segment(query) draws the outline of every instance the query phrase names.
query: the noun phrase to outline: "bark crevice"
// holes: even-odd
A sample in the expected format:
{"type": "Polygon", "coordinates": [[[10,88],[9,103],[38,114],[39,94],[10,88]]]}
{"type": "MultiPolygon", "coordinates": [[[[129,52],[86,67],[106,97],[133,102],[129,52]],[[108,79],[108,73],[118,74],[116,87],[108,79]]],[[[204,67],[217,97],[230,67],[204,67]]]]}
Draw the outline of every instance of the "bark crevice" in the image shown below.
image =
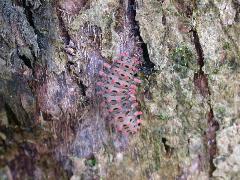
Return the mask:
{"type": "Polygon", "coordinates": [[[198,30],[192,29],[194,30],[191,30],[196,51],[197,55],[197,62],[199,66],[199,68],[198,72],[194,74],[194,84],[196,88],[203,97],[208,99],[207,103],[209,107],[209,111],[207,114],[207,129],[206,129],[204,137],[205,141],[205,145],[207,149],[209,157],[209,175],[211,178],[213,173],[216,168],[213,162],[214,159],[217,152],[216,135],[216,133],[219,128],[219,124],[216,120],[214,114],[211,101],[211,93],[208,81],[208,77],[203,70],[204,62],[204,54],[199,38],[197,31],[198,30]]]}
{"type": "Polygon", "coordinates": [[[136,13],[137,5],[136,0],[129,0],[128,2],[127,15],[131,25],[132,25],[132,32],[133,34],[138,40],[141,45],[142,53],[144,61],[144,62],[140,69],[145,75],[150,75],[154,70],[155,63],[151,62],[148,50],[147,44],[146,44],[141,36],[141,33],[139,23],[136,19],[136,13]]]}

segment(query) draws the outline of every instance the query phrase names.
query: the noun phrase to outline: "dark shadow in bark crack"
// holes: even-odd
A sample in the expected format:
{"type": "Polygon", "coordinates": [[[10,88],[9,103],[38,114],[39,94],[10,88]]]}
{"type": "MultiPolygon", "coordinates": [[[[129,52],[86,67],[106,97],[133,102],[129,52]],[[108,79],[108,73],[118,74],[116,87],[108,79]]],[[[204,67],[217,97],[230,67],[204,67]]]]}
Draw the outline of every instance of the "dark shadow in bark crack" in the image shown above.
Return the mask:
{"type": "Polygon", "coordinates": [[[199,67],[200,67],[198,72],[194,74],[194,84],[196,88],[203,97],[209,99],[208,102],[209,109],[207,122],[207,126],[208,126],[205,132],[205,144],[208,152],[209,158],[208,156],[209,166],[209,175],[211,178],[213,173],[216,168],[213,162],[215,156],[217,152],[216,137],[216,132],[219,128],[219,124],[215,119],[210,97],[211,95],[210,89],[209,87],[207,73],[206,75],[202,69],[204,65],[204,54],[202,48],[197,31],[194,29],[192,30],[191,30],[193,37],[195,47],[198,57],[198,62],[197,60],[199,67]]]}
{"type": "Polygon", "coordinates": [[[135,37],[138,38],[139,42],[140,44],[141,42],[141,47],[143,52],[143,56],[144,62],[140,69],[140,71],[144,73],[145,75],[149,75],[154,72],[154,68],[155,64],[152,62],[151,62],[148,51],[147,44],[144,42],[142,36],[141,38],[140,26],[139,28],[139,23],[140,22],[136,21],[136,7],[137,9],[136,1],[134,0],[129,0],[128,3],[128,8],[127,12],[128,18],[129,19],[132,26],[132,32],[135,37]]]}

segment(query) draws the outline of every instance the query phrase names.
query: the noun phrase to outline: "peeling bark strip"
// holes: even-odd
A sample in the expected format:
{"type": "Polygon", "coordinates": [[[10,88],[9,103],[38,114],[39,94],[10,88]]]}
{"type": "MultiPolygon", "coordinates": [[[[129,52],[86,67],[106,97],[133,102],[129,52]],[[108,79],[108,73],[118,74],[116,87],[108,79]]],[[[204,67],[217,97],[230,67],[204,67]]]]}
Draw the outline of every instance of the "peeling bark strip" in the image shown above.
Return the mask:
{"type": "Polygon", "coordinates": [[[60,6],[59,8],[56,8],[56,13],[58,18],[59,24],[59,28],[61,33],[61,37],[62,37],[65,44],[69,45],[70,40],[71,38],[69,34],[63,19],[62,16],[62,14],[60,10],[60,6]]]}
{"type": "Polygon", "coordinates": [[[140,127],[141,122],[140,115],[143,113],[140,111],[138,111],[139,106],[136,100],[135,96],[137,87],[136,84],[142,83],[140,82],[142,81],[134,77],[138,69],[138,64],[141,62],[136,58],[132,57],[127,53],[123,53],[117,60],[116,59],[112,65],[104,62],[102,69],[99,73],[101,77],[101,81],[97,83],[97,87],[101,90],[97,92],[103,97],[103,102],[101,105],[103,109],[108,111],[106,119],[109,121],[110,125],[119,132],[123,133],[125,135],[131,134],[135,134],[140,127]]]}
{"type": "Polygon", "coordinates": [[[209,176],[212,177],[212,174],[215,169],[214,165],[213,160],[217,152],[216,136],[216,132],[219,128],[219,124],[215,119],[214,114],[210,100],[211,93],[210,90],[208,83],[208,78],[207,76],[202,69],[204,65],[204,54],[202,48],[197,31],[196,30],[192,30],[193,35],[194,43],[198,57],[198,64],[200,68],[198,72],[194,74],[194,84],[200,93],[204,98],[209,98],[208,107],[209,105],[209,111],[207,115],[208,116],[207,123],[208,128],[207,129],[205,133],[205,139],[208,153],[209,157],[209,176]]]}

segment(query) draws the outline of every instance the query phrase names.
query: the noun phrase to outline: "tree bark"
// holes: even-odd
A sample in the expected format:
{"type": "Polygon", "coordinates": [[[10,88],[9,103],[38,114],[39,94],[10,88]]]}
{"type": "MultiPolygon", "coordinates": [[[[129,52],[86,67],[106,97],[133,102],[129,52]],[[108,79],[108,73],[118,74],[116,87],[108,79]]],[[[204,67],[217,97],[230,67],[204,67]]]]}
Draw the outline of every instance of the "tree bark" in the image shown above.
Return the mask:
{"type": "Polygon", "coordinates": [[[227,1],[203,0],[199,1],[163,0],[55,0],[51,1],[41,0],[0,0],[0,177],[8,179],[201,179],[238,179],[240,175],[240,164],[233,159],[239,158],[239,122],[240,103],[239,88],[240,40],[238,31],[240,30],[239,22],[240,4],[238,0],[227,1]],[[143,124],[140,131],[132,136],[123,136],[111,129],[108,122],[102,115],[101,100],[96,93],[97,89],[96,83],[99,79],[99,72],[103,63],[112,64],[120,54],[125,52],[141,61],[137,75],[142,81],[138,88],[137,100],[141,105],[143,124]]]}

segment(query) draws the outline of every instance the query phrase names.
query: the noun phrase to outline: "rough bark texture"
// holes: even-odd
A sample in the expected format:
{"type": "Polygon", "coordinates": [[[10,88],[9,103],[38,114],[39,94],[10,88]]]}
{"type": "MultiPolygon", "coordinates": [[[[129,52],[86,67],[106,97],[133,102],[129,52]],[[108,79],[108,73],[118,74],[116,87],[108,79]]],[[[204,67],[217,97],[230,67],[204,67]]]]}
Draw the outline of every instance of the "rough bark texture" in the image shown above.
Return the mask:
{"type": "Polygon", "coordinates": [[[240,179],[240,44],[240,0],[234,0],[126,0],[0,0],[0,179],[151,179],[240,179]],[[143,82],[139,88],[138,98],[143,114],[143,124],[140,131],[135,136],[124,137],[112,132],[105,120],[99,115],[101,110],[95,91],[99,68],[104,62],[111,63],[120,52],[128,52],[138,57],[142,63],[138,76],[143,82]]]}

